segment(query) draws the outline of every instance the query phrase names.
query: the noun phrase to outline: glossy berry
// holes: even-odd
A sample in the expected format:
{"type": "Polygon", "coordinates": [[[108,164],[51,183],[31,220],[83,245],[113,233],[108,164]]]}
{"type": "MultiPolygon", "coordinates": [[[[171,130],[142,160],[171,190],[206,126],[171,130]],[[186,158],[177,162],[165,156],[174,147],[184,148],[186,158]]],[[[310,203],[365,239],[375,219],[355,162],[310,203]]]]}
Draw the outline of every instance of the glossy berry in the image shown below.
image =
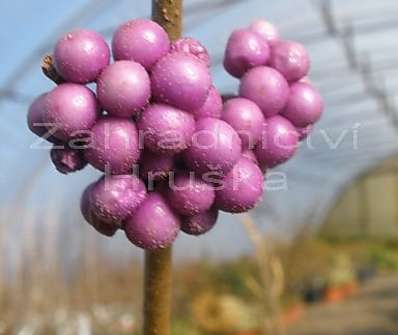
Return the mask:
{"type": "Polygon", "coordinates": [[[178,214],[186,216],[192,216],[209,210],[213,204],[215,196],[213,187],[195,176],[194,174],[183,173],[173,176],[169,181],[169,189],[167,193],[167,198],[170,204],[178,214]]]}
{"type": "Polygon", "coordinates": [[[169,52],[170,46],[170,41],[166,32],[160,25],[153,21],[145,19],[138,19],[129,21],[120,26],[113,37],[112,44],[112,49],[115,60],[131,60],[139,63],[148,70],[159,60],[169,52]]]}
{"type": "Polygon", "coordinates": [[[219,92],[215,86],[211,86],[207,97],[204,103],[199,109],[192,111],[192,113],[197,120],[204,117],[220,118],[223,106],[222,98],[221,97],[219,92]]]}
{"type": "Polygon", "coordinates": [[[274,45],[280,38],[278,30],[274,25],[269,22],[265,20],[255,20],[250,26],[249,29],[254,32],[256,33],[266,40],[270,45],[274,45]]]}
{"type": "Polygon", "coordinates": [[[94,125],[97,119],[98,107],[95,95],[91,90],[79,84],[66,83],[58,86],[48,93],[45,99],[45,109],[43,120],[52,125],[46,126],[50,131],[56,129],[54,136],[59,139],[64,141],[76,137],[80,137],[94,125]]]}
{"type": "Polygon", "coordinates": [[[231,75],[237,78],[241,78],[247,71],[257,66],[265,65],[268,61],[270,56],[270,49],[266,41],[259,35],[247,29],[241,29],[233,32],[228,41],[224,58],[224,67],[231,75]]]}
{"type": "Polygon", "coordinates": [[[255,153],[260,165],[264,168],[271,168],[287,161],[295,154],[298,144],[299,136],[296,129],[292,123],[285,118],[279,115],[277,115],[266,120],[266,122],[263,127],[263,137],[261,141],[257,146],[255,150],[255,153]]]}
{"type": "Polygon", "coordinates": [[[225,177],[223,180],[223,187],[216,191],[216,198],[215,205],[221,210],[232,213],[240,213],[245,212],[255,207],[255,206],[261,199],[263,192],[263,175],[259,167],[249,159],[241,157],[230,172],[225,177]]]}
{"type": "Polygon", "coordinates": [[[222,120],[223,120],[233,127],[240,137],[242,142],[242,150],[253,149],[261,137],[262,126],[265,120],[261,110],[254,102],[244,98],[235,98],[227,101],[224,105],[222,115],[222,120]]]}
{"type": "Polygon", "coordinates": [[[171,45],[171,52],[183,52],[194,56],[200,60],[209,68],[211,64],[210,57],[207,50],[200,42],[195,39],[188,37],[184,37],[179,39],[171,45]]]}
{"type": "Polygon", "coordinates": [[[133,211],[143,202],[146,197],[146,189],[144,184],[140,179],[133,175],[119,175],[115,176],[104,176],[97,181],[91,189],[90,200],[91,209],[95,216],[105,222],[122,227],[125,219],[132,215],[133,211]]]}
{"type": "Polygon", "coordinates": [[[83,150],[73,149],[63,145],[63,148],[59,148],[57,144],[51,149],[50,154],[51,160],[58,171],[63,174],[67,174],[75,172],[83,169],[87,164],[86,160],[84,159],[83,150]]]}
{"type": "Polygon", "coordinates": [[[140,136],[144,141],[145,147],[155,153],[171,155],[175,154],[184,150],[190,145],[192,135],[195,130],[195,124],[194,117],[188,113],[168,105],[160,104],[155,104],[149,106],[142,114],[138,123],[138,128],[140,132],[140,136]]]}
{"type": "Polygon", "coordinates": [[[69,82],[84,84],[95,81],[105,67],[109,64],[110,58],[110,51],[106,42],[102,36],[94,31],[81,29],[68,33],[57,42],[54,52],[54,63],[57,71],[63,79],[69,82]]]}
{"type": "Polygon", "coordinates": [[[85,151],[85,158],[91,165],[100,170],[108,173],[117,174],[127,174],[133,169],[133,164],[137,162],[140,156],[139,145],[138,132],[134,123],[128,119],[107,117],[98,121],[92,129],[90,141],[88,147],[85,151]]]}
{"type": "Polygon", "coordinates": [[[163,196],[155,192],[154,193],[150,193],[140,206],[136,209],[131,217],[127,220],[124,228],[128,239],[135,245],[146,250],[151,250],[165,248],[171,244],[176,238],[179,232],[181,223],[178,215],[174,213],[167,203],[163,196]]]}
{"type": "Polygon", "coordinates": [[[97,217],[93,212],[91,208],[92,189],[96,183],[92,183],[85,189],[82,195],[80,202],[80,206],[81,212],[85,220],[95,229],[100,233],[106,236],[111,237],[114,235],[119,228],[117,225],[104,221],[97,217]]]}
{"type": "Polygon", "coordinates": [[[318,121],[324,109],[324,104],[322,98],[317,90],[311,85],[301,82],[291,84],[288,102],[282,114],[297,127],[305,127],[318,121]]]}
{"type": "Polygon", "coordinates": [[[97,83],[97,93],[100,104],[110,115],[121,117],[130,117],[135,114],[144,107],[149,101],[151,95],[150,82],[149,76],[144,68],[138,63],[131,61],[118,61],[107,67],[101,74],[97,83]]]}
{"type": "Polygon", "coordinates": [[[250,150],[248,149],[242,152],[242,157],[244,157],[250,160],[256,164],[258,165],[258,161],[256,156],[253,150],[250,150]]]}
{"type": "Polygon", "coordinates": [[[196,129],[191,146],[184,152],[184,160],[186,165],[196,172],[200,174],[212,171],[222,174],[229,172],[240,157],[242,144],[239,136],[233,128],[224,121],[212,118],[202,118],[196,122],[196,129]]]}
{"type": "Polygon", "coordinates": [[[158,102],[169,104],[185,111],[191,112],[201,107],[204,103],[208,95],[211,84],[211,77],[208,69],[203,63],[195,57],[181,52],[175,52],[167,55],[157,62],[153,68],[151,74],[153,98],[158,102]]]}
{"type": "MultiPolygon", "coordinates": [[[[173,156],[159,155],[153,153],[147,150],[142,153],[139,163],[139,173],[142,179],[151,181],[155,181],[167,178],[169,174],[173,169],[175,165],[173,156]]],[[[149,182],[148,187],[151,185],[149,182]]]]}
{"type": "Polygon", "coordinates": [[[202,235],[208,232],[215,226],[218,216],[218,209],[211,209],[208,211],[197,214],[193,216],[185,217],[182,218],[181,229],[184,233],[191,235],[197,236],[202,235]]]}
{"type": "Polygon", "coordinates": [[[264,66],[260,67],[256,67],[245,74],[241,81],[239,90],[240,96],[253,101],[259,106],[266,118],[279,113],[286,105],[289,93],[289,87],[285,78],[277,71],[269,67],[264,66]]]}
{"type": "Polygon", "coordinates": [[[290,82],[299,80],[307,75],[309,71],[310,67],[310,59],[308,54],[304,46],[298,42],[288,41],[280,41],[272,47],[270,65],[277,70],[290,82]]]}

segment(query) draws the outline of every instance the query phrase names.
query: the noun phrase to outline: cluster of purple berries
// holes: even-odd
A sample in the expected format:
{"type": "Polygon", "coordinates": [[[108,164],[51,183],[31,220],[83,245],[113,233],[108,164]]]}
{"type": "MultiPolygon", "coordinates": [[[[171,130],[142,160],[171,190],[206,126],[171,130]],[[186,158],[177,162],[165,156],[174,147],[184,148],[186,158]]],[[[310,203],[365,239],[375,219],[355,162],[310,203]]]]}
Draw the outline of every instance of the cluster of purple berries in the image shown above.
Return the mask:
{"type": "Polygon", "coordinates": [[[104,235],[113,236],[118,229],[123,229],[131,243],[148,250],[166,247],[174,241],[180,230],[193,235],[203,235],[215,225],[219,210],[234,213],[246,212],[257,204],[262,196],[265,170],[285,161],[293,155],[300,135],[319,118],[323,103],[317,92],[303,80],[308,71],[309,63],[305,49],[297,43],[279,41],[275,27],[264,21],[255,22],[249,29],[235,31],[228,42],[225,59],[225,67],[233,76],[242,77],[239,97],[223,101],[211,78],[209,53],[198,41],[184,37],[172,43],[163,28],[151,20],[130,20],[118,28],[112,39],[112,51],[114,62],[110,64],[111,50],[101,35],[89,30],[79,30],[69,33],[57,42],[53,56],[55,68],[64,81],[51,91],[40,96],[33,102],[28,113],[28,125],[32,132],[54,144],[50,156],[57,170],[65,174],[83,169],[88,163],[105,174],[98,180],[87,187],[81,198],[81,211],[87,222],[104,235]],[[96,94],[85,85],[95,82],[96,94]]]}

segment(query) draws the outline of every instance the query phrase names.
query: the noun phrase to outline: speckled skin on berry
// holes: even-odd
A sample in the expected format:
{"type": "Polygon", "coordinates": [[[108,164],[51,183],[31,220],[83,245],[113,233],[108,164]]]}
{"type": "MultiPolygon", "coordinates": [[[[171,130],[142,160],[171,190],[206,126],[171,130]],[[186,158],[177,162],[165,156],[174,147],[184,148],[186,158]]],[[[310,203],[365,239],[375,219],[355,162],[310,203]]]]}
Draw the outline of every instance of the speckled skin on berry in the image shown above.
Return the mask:
{"type": "Polygon", "coordinates": [[[90,130],[97,120],[98,112],[98,106],[96,98],[93,92],[83,85],[69,83],[65,83],[58,86],[46,95],[45,100],[45,111],[43,117],[43,121],[50,124],[47,128],[50,130],[56,129],[54,136],[59,139],[65,141],[72,138],[83,136],[80,132],[90,130]]]}
{"type": "Polygon", "coordinates": [[[148,106],[140,117],[137,125],[140,132],[141,139],[143,139],[145,147],[155,153],[171,155],[178,153],[188,148],[191,142],[191,137],[195,130],[195,124],[194,117],[188,113],[168,105],[162,104],[155,104],[148,106]]]}
{"type": "Polygon", "coordinates": [[[202,180],[194,176],[187,173],[174,175],[169,181],[169,189],[167,193],[167,198],[171,207],[180,215],[189,216],[195,215],[210,209],[213,204],[215,197],[215,195],[213,187],[202,180]]]}
{"type": "Polygon", "coordinates": [[[213,85],[210,89],[210,90],[206,99],[203,105],[198,109],[193,111],[192,113],[194,116],[196,120],[206,117],[219,118],[221,117],[222,110],[223,104],[222,99],[219,92],[215,86],[213,85]]]}
{"type": "Polygon", "coordinates": [[[115,60],[131,60],[139,63],[149,71],[155,63],[167,54],[170,49],[170,41],[168,35],[162,27],[154,21],[146,19],[138,19],[134,20],[131,20],[120,26],[113,36],[112,45],[112,49],[115,60]]]}
{"type": "Polygon", "coordinates": [[[208,232],[215,226],[218,216],[218,210],[213,208],[208,211],[197,214],[197,215],[185,217],[182,218],[181,229],[184,233],[191,235],[197,236],[202,235],[208,232]]]}
{"type": "Polygon", "coordinates": [[[54,63],[58,73],[68,82],[79,83],[83,84],[95,81],[105,67],[109,64],[110,58],[110,50],[105,40],[101,35],[94,31],[81,29],[68,33],[57,42],[54,52],[54,63]]]}
{"type": "Polygon", "coordinates": [[[127,174],[133,169],[133,164],[138,161],[140,156],[138,132],[136,126],[130,119],[108,117],[99,120],[91,130],[91,135],[90,142],[87,149],[85,149],[85,158],[91,165],[100,170],[108,173],[117,174],[127,174]]]}
{"type": "Polygon", "coordinates": [[[261,199],[263,192],[263,185],[264,181],[263,174],[258,166],[252,161],[242,156],[230,172],[227,174],[223,180],[223,187],[216,191],[216,199],[215,204],[217,208],[226,212],[235,213],[240,213],[245,212],[255,207],[255,206],[261,199]]]}
{"type": "Polygon", "coordinates": [[[253,101],[259,106],[266,118],[278,114],[286,105],[289,94],[289,88],[288,83],[284,77],[279,72],[272,68],[263,66],[252,69],[245,74],[240,83],[240,88],[239,90],[240,96],[253,101]]]}
{"type": "Polygon", "coordinates": [[[242,143],[242,150],[253,149],[257,143],[261,138],[262,125],[265,120],[261,110],[255,103],[250,100],[243,98],[235,98],[230,100],[229,100],[224,104],[222,114],[222,119],[235,129],[235,130],[240,136],[242,143]]]}
{"type": "Polygon", "coordinates": [[[73,149],[66,146],[60,148],[56,145],[50,150],[50,156],[53,163],[57,170],[58,171],[63,174],[67,174],[75,172],[83,169],[87,165],[87,161],[84,158],[83,151],[81,150],[73,149]]]}
{"type": "Polygon", "coordinates": [[[171,52],[183,52],[192,55],[196,57],[204,63],[207,67],[211,67],[211,62],[210,57],[207,50],[200,42],[195,39],[188,37],[184,37],[179,39],[171,45],[171,52]]]}
{"type": "Polygon", "coordinates": [[[240,157],[242,144],[239,136],[233,128],[225,122],[221,120],[212,118],[202,118],[196,122],[196,128],[192,144],[183,154],[184,158],[185,164],[194,171],[200,174],[212,171],[219,173],[223,175],[230,171],[240,157]]]}
{"type": "Polygon", "coordinates": [[[153,250],[168,247],[176,238],[180,230],[181,222],[179,216],[173,212],[162,195],[155,192],[154,193],[150,193],[140,206],[136,209],[131,217],[127,220],[124,228],[128,239],[135,245],[146,250],[153,250]]]}
{"type": "Polygon", "coordinates": [[[241,29],[233,32],[228,41],[224,57],[224,67],[231,75],[237,78],[241,78],[247,71],[257,66],[266,65],[270,56],[270,49],[267,42],[259,35],[247,29],[241,29]]]}
{"type": "Polygon", "coordinates": [[[297,149],[299,136],[296,129],[292,123],[282,116],[276,115],[266,120],[266,122],[263,126],[263,137],[261,142],[256,146],[255,153],[260,165],[264,168],[266,167],[271,168],[287,161],[294,155],[297,149]]]}
{"type": "Polygon", "coordinates": [[[100,104],[110,115],[120,117],[130,117],[134,115],[147,105],[151,96],[151,87],[149,76],[145,69],[138,63],[131,61],[118,61],[107,67],[101,74],[97,82],[97,93],[100,104]]]}
{"type": "Polygon", "coordinates": [[[288,41],[278,41],[272,48],[271,52],[270,65],[277,70],[290,82],[297,81],[304,77],[308,74],[310,67],[310,59],[308,54],[304,46],[298,42],[288,41]]]}
{"type": "Polygon", "coordinates": [[[302,128],[315,123],[320,119],[324,108],[323,100],[319,93],[312,85],[302,82],[298,82],[291,85],[289,97],[287,105],[283,111],[282,114],[297,127],[302,128]]]}
{"type": "Polygon", "coordinates": [[[152,85],[152,90],[153,96],[156,102],[166,103],[188,112],[191,112],[201,107],[204,103],[208,95],[209,90],[212,84],[209,69],[203,63],[195,57],[182,52],[175,52],[167,55],[157,62],[152,69],[151,77],[152,85]]]}
{"type": "Polygon", "coordinates": [[[137,177],[133,175],[119,175],[115,176],[103,176],[96,182],[91,190],[91,194],[90,201],[91,209],[95,215],[103,221],[121,227],[123,223],[144,200],[147,194],[144,183],[137,177]]]}

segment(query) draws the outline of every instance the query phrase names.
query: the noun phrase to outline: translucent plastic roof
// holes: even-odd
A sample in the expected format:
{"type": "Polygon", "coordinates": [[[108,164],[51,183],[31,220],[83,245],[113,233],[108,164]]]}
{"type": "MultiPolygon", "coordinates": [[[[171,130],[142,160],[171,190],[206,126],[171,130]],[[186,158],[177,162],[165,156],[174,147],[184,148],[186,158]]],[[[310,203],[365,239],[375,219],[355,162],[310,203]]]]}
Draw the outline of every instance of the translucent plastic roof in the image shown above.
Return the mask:
{"type": "MultiPolygon", "coordinates": [[[[271,172],[263,202],[254,213],[258,224],[287,235],[305,223],[320,223],[338,195],[358,174],[394,154],[398,148],[397,134],[394,126],[396,79],[398,64],[396,35],[398,31],[398,2],[389,0],[314,1],[214,0],[185,0],[185,34],[200,39],[208,48],[213,58],[213,72],[217,86],[225,93],[235,92],[239,83],[226,74],[221,65],[223,50],[230,30],[246,25],[256,18],[263,17],[278,25],[284,38],[300,40],[309,50],[313,61],[311,79],[319,88],[326,101],[326,112],[310,139],[302,144],[296,157],[285,165],[271,172]]],[[[58,36],[67,30],[77,27],[93,28],[105,34],[108,39],[119,23],[128,19],[150,15],[150,1],[132,0],[115,1],[109,0],[75,0],[66,2],[58,1],[41,0],[33,2],[17,1],[0,3],[0,12],[5,13],[0,24],[0,40],[3,50],[0,65],[0,100],[2,140],[0,144],[1,161],[0,170],[0,193],[3,231],[20,237],[10,241],[10,253],[24,244],[34,229],[49,225],[61,233],[57,243],[68,248],[70,243],[77,246],[87,232],[80,216],[78,204],[81,191],[99,175],[90,168],[74,175],[64,176],[58,174],[51,165],[47,150],[37,150],[30,148],[35,139],[26,128],[25,121],[27,108],[32,98],[54,86],[41,75],[40,62],[42,55],[50,51],[58,36]]],[[[177,255],[195,256],[199,254],[232,256],[248,250],[249,242],[237,216],[223,215],[216,229],[206,236],[192,242],[192,238],[181,236],[176,244],[177,255]]],[[[97,238],[110,252],[131,251],[122,235],[112,240],[97,238]]]]}

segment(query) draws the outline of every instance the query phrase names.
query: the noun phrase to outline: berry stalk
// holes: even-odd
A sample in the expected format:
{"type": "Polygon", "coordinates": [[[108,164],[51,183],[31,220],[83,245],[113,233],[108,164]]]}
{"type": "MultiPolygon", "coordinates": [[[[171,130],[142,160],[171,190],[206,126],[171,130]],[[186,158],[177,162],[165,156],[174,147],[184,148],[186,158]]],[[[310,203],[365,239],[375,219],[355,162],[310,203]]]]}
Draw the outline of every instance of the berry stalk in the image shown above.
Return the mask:
{"type": "MultiPolygon", "coordinates": [[[[162,249],[145,252],[145,267],[144,290],[144,316],[143,335],[170,335],[171,305],[172,273],[172,246],[162,249]]],[[[152,18],[162,26],[167,32],[172,40],[176,40],[181,36],[182,26],[182,0],[152,0],[152,18]]]]}

